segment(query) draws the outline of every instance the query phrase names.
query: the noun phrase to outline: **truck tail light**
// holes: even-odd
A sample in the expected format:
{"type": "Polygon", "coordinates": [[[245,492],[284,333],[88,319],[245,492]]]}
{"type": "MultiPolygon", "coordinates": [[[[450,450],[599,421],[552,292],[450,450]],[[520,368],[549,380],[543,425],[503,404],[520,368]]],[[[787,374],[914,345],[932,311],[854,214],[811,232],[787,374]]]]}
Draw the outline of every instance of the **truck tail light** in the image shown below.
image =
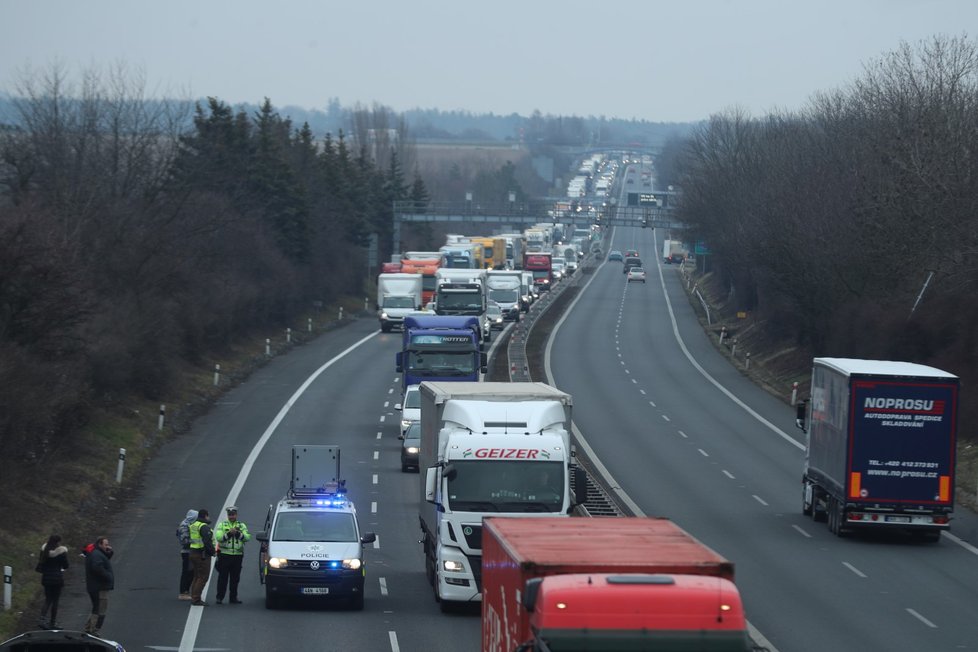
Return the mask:
{"type": "Polygon", "coordinates": [[[933,522],[936,524],[948,524],[950,519],[947,515],[935,515],[933,518],[933,522]]]}

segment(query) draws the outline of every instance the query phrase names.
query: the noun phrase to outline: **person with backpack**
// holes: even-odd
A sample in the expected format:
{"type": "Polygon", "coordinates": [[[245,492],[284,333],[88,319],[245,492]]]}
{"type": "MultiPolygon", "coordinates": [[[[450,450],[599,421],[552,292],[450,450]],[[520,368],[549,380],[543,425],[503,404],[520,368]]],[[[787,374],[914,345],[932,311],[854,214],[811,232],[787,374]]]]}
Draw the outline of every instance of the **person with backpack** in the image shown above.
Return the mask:
{"type": "Polygon", "coordinates": [[[62,629],[57,623],[57,615],[60,596],[64,585],[63,573],[69,567],[68,554],[68,549],[61,544],[61,536],[53,533],[46,543],[42,545],[36,570],[42,574],[41,581],[45,594],[45,602],[41,612],[38,625],[40,629],[62,629]],[[50,620],[47,620],[47,615],[50,611],[50,620]]]}
{"type": "Polygon", "coordinates": [[[86,588],[92,604],[92,612],[84,628],[85,632],[100,637],[100,631],[105,619],[107,608],[109,591],[114,590],[114,573],[110,560],[113,554],[113,550],[107,537],[101,536],[96,539],[94,545],[86,546],[86,588]]]}
{"type": "Polygon", "coordinates": [[[191,600],[190,590],[193,578],[194,571],[190,559],[190,525],[197,520],[198,511],[194,509],[190,509],[178,526],[176,533],[177,538],[181,546],[181,570],[178,599],[181,600],[191,600]]]}

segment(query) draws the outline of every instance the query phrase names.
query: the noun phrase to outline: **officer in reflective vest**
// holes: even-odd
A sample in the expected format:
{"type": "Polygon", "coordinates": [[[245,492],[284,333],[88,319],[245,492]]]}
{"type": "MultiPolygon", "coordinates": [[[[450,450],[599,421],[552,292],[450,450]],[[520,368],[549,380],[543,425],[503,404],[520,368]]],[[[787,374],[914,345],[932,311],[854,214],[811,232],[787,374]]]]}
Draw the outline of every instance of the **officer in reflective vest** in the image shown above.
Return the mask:
{"type": "Polygon", "coordinates": [[[227,518],[218,524],[215,534],[218,546],[218,557],[216,566],[218,573],[218,581],[216,603],[221,604],[230,581],[229,604],[242,604],[238,597],[238,586],[242,568],[244,545],[251,538],[246,525],[237,518],[237,506],[228,506],[226,510],[227,518]]]}
{"type": "Polygon", "coordinates": [[[193,567],[194,577],[191,587],[191,604],[197,606],[208,606],[202,599],[202,592],[210,572],[210,559],[215,553],[213,534],[210,527],[209,511],[205,509],[199,509],[196,521],[190,525],[190,560],[193,567]]]}

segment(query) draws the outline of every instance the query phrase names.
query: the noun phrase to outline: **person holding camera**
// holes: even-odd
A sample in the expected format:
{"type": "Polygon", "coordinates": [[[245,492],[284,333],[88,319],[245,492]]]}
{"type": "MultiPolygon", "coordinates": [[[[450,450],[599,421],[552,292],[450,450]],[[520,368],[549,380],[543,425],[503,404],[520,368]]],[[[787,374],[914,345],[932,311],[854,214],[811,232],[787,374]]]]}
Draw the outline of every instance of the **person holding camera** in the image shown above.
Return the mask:
{"type": "Polygon", "coordinates": [[[246,525],[238,519],[237,506],[228,506],[226,510],[227,518],[218,524],[215,534],[218,546],[218,556],[216,566],[218,573],[218,578],[216,602],[222,604],[226,592],[229,588],[229,604],[242,604],[238,597],[238,586],[242,568],[244,545],[251,538],[246,525]]]}

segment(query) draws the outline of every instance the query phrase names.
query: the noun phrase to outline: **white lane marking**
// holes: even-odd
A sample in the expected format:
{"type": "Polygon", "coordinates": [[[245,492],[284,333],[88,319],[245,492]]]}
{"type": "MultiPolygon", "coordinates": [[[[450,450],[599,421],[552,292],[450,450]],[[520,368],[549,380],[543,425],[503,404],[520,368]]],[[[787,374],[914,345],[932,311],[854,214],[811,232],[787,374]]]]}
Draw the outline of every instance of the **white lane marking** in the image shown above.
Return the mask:
{"type": "Polygon", "coordinates": [[[394,389],[392,386],[390,389],[389,387],[388,393],[389,395],[394,393],[394,389]]]}
{"type": "Polygon", "coordinates": [[[709,457],[709,455],[706,451],[701,448],[697,450],[705,457],[709,457]]]}
{"type": "Polygon", "coordinates": [[[381,423],[385,422],[385,415],[381,415],[379,419],[379,420],[381,423]]]}
{"type": "Polygon", "coordinates": [[[642,389],[640,389],[640,392],[642,395],[646,395],[646,391],[642,389]]]}
{"type": "Polygon", "coordinates": [[[387,584],[386,578],[380,576],[379,580],[380,590],[382,596],[386,596],[389,594],[387,584]]]}
{"type": "Polygon", "coordinates": [[[396,632],[394,631],[388,631],[390,642],[392,652],[399,652],[399,647],[397,639],[396,632]]]}
{"type": "Polygon", "coordinates": [[[664,414],[662,415],[661,415],[663,420],[667,421],[668,422],[672,420],[666,415],[664,414]]]}
{"type": "Polygon", "coordinates": [[[377,503],[378,502],[375,501],[371,502],[371,513],[376,514],[377,512],[377,503]]]}
{"type": "Polygon", "coordinates": [[[374,549],[379,549],[380,547],[380,536],[378,535],[377,534],[375,540],[373,544],[374,549]]]}
{"type": "MultiPolygon", "coordinates": [[[[223,504],[228,505],[235,505],[246,481],[261,452],[277,428],[299,398],[323,372],[351,352],[379,334],[378,330],[356,342],[325,363],[309,376],[280,410],[251,450],[242,467],[223,504]]],[[[179,646],[179,652],[193,652],[203,612],[203,607],[190,608],[179,646]]],[[[204,586],[202,595],[206,596],[209,580],[204,586]]]]}
{"type": "Polygon", "coordinates": [[[373,459],[376,460],[380,459],[379,458],[379,451],[374,451],[373,455],[373,459]]]}
{"type": "Polygon", "coordinates": [[[390,405],[390,401],[385,401],[383,405],[384,409],[387,409],[390,405]]]}
{"type": "Polygon", "coordinates": [[[842,562],[843,565],[851,571],[858,576],[862,578],[867,578],[868,576],[856,568],[851,564],[847,562],[842,562]]]}
{"type": "Polygon", "coordinates": [[[978,548],[972,545],[947,531],[943,531],[942,536],[946,537],[964,548],[973,554],[978,555],[978,548]]]}
{"type": "Polygon", "coordinates": [[[676,432],[678,432],[679,436],[680,435],[684,438],[688,438],[688,436],[684,431],[680,430],[676,432]]]}
{"type": "Polygon", "coordinates": [[[929,627],[934,628],[938,628],[936,624],[926,618],[918,612],[911,608],[907,608],[906,611],[916,618],[929,627]]]}
{"type": "Polygon", "coordinates": [[[378,431],[376,437],[376,439],[380,440],[382,437],[382,432],[378,431]]]}
{"type": "Polygon", "coordinates": [[[807,538],[813,538],[811,537],[813,536],[808,533],[804,529],[797,525],[792,525],[793,530],[794,529],[807,538]]]}
{"type": "MultiPolygon", "coordinates": [[[[626,374],[630,374],[630,372],[627,368],[624,370],[626,374]]],[[[621,363],[624,364],[624,363],[625,362],[621,363]]]]}
{"type": "Polygon", "coordinates": [[[726,470],[722,470],[722,473],[725,474],[728,478],[732,479],[736,479],[735,476],[728,471],[726,470]]]}
{"type": "Polygon", "coordinates": [[[633,384],[637,384],[637,380],[633,378],[632,380],[631,378],[631,380],[633,384]]]}
{"type": "Polygon", "coordinates": [[[373,474],[372,477],[372,484],[376,485],[377,483],[378,485],[378,474],[373,474]]]}
{"type": "Polygon", "coordinates": [[[769,504],[763,500],[763,499],[756,495],[753,495],[753,498],[757,501],[762,505],[765,506],[769,506],[769,504]]]}
{"type": "Polygon", "coordinates": [[[649,401],[649,405],[654,408],[656,407],[656,405],[653,401],[649,401]]]}

